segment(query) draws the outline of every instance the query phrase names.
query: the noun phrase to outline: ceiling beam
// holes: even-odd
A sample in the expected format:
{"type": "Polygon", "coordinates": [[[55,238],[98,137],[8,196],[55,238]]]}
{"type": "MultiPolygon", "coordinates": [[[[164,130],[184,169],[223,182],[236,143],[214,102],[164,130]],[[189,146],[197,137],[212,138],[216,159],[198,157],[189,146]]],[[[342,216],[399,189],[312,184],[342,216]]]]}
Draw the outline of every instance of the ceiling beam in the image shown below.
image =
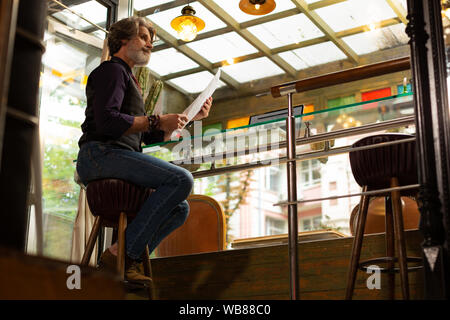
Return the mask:
{"type": "MultiPolygon", "coordinates": [[[[159,12],[164,11],[184,5],[187,5],[193,1],[191,0],[177,0],[171,2],[151,7],[138,11],[137,10],[137,15],[140,16],[145,16],[153,14],[159,12]]],[[[180,14],[181,16],[181,12],[180,10],[180,14]]]]}
{"type": "MultiPolygon", "coordinates": [[[[164,81],[191,74],[203,71],[204,70],[200,67],[197,67],[177,72],[166,75],[160,79],[164,81]]],[[[232,59],[234,60],[234,64],[237,63],[246,61],[258,58],[263,56],[264,55],[260,52],[250,54],[232,59]]],[[[230,65],[228,61],[224,60],[212,64],[212,67],[214,70],[221,67],[228,65],[230,65]]]]}
{"type": "Polygon", "coordinates": [[[272,54],[270,48],[269,48],[249,31],[241,28],[239,23],[235,20],[224,10],[213,1],[211,0],[199,0],[200,3],[213,13],[221,20],[227,25],[233,28],[233,30],[246,40],[253,46],[260,51],[270,60],[283,70],[286,73],[292,77],[295,77],[296,73],[295,69],[278,56],[272,54]]]}
{"type": "Polygon", "coordinates": [[[408,20],[406,18],[407,13],[406,9],[402,6],[398,0],[386,0],[386,1],[396,14],[403,24],[407,25],[408,24],[408,20]]]}
{"type": "MultiPolygon", "coordinates": [[[[178,40],[162,28],[152,21],[153,25],[157,28],[159,37],[164,41],[189,58],[198,64],[203,68],[209,71],[214,74],[218,71],[213,68],[211,63],[192,49],[185,45],[179,46],[178,44],[178,40]]],[[[221,76],[220,79],[225,83],[232,88],[237,89],[239,88],[239,83],[224,72],[221,72],[221,76]]]]}
{"type": "Polygon", "coordinates": [[[320,1],[319,1],[309,4],[308,7],[310,10],[314,10],[328,6],[343,2],[348,0],[322,0],[320,1]]]}
{"type": "MultiPolygon", "coordinates": [[[[297,43],[287,45],[271,49],[272,54],[276,54],[318,44],[329,41],[329,39],[325,36],[307,40],[297,43]]],[[[336,33],[336,37],[340,38],[357,34],[369,31],[371,26],[367,25],[357,27],[341,31],[336,33]]],[[[168,80],[176,78],[182,76],[202,71],[198,67],[166,75],[161,80],[168,80]]],[[[264,56],[262,52],[255,53],[234,58],[234,63],[237,63],[246,61],[264,56]]],[[[393,18],[377,22],[377,26],[381,27],[385,27],[397,24],[401,23],[400,22],[399,18],[393,18]]],[[[221,61],[212,64],[213,70],[222,66],[228,65],[228,61],[221,61]]]]}
{"type": "Polygon", "coordinates": [[[336,34],[328,24],[314,11],[309,8],[307,3],[303,0],[291,0],[297,7],[299,9],[325,34],[327,38],[335,44],[353,63],[358,64],[359,57],[344,41],[336,36],[336,34]]]}

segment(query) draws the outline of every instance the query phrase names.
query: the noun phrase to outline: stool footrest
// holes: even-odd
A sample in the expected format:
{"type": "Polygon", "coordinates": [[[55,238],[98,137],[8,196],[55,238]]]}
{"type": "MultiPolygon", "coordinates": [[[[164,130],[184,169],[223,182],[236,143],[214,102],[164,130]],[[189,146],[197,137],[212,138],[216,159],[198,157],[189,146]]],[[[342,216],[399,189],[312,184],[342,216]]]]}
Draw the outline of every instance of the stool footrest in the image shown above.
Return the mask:
{"type": "MultiPolygon", "coordinates": [[[[366,271],[371,268],[368,267],[377,263],[387,263],[389,262],[394,263],[398,262],[398,258],[396,257],[381,257],[379,258],[375,258],[362,261],[359,263],[358,268],[363,271],[368,272],[366,271]]],[[[383,268],[379,267],[378,270],[382,273],[399,273],[401,269],[395,267],[391,268],[383,268]]],[[[408,257],[406,258],[407,262],[414,262],[421,263],[423,262],[422,258],[418,257],[408,257]]],[[[423,265],[419,265],[417,266],[412,266],[407,268],[408,272],[415,271],[422,269],[423,265]]]]}

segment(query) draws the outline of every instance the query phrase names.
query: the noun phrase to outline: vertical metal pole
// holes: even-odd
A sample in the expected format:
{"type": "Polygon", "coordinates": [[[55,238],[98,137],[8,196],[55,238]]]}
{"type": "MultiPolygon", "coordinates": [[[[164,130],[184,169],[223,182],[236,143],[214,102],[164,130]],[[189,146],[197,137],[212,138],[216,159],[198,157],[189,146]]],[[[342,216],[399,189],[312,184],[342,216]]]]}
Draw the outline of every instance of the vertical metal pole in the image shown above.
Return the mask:
{"type": "MultiPolygon", "coordinates": [[[[288,205],[288,239],[289,255],[290,277],[290,294],[291,300],[299,300],[298,262],[297,256],[298,240],[297,205],[298,204],[294,203],[288,205]]],[[[287,136],[287,171],[288,193],[288,202],[297,202],[296,166],[295,135],[295,121],[292,103],[292,93],[288,93],[288,116],[286,120],[287,136]]]]}

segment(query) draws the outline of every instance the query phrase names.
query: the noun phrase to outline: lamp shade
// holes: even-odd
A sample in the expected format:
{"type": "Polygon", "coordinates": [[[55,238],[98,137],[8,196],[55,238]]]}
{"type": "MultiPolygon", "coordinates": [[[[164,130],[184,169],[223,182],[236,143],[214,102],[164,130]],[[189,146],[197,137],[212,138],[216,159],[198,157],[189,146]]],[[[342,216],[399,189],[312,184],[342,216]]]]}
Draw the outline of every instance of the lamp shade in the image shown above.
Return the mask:
{"type": "Polygon", "coordinates": [[[255,15],[262,15],[267,14],[271,12],[275,9],[276,5],[275,1],[273,0],[241,0],[239,4],[240,9],[244,12],[248,14],[255,15]]]}
{"type": "Polygon", "coordinates": [[[195,16],[195,11],[192,7],[188,5],[182,9],[182,15],[175,18],[171,21],[171,27],[176,30],[181,40],[186,41],[192,41],[196,37],[198,32],[204,29],[205,25],[204,21],[198,17],[195,16]]]}

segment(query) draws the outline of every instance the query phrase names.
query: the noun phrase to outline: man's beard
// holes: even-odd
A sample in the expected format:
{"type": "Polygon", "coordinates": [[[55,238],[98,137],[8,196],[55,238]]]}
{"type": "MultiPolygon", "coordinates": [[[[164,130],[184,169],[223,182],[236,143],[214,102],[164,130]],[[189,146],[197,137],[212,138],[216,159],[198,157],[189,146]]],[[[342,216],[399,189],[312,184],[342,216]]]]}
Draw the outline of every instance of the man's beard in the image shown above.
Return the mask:
{"type": "Polygon", "coordinates": [[[134,46],[129,47],[127,51],[127,53],[128,57],[134,61],[136,66],[144,66],[148,64],[150,57],[150,52],[146,55],[143,49],[133,45],[134,46]]]}

